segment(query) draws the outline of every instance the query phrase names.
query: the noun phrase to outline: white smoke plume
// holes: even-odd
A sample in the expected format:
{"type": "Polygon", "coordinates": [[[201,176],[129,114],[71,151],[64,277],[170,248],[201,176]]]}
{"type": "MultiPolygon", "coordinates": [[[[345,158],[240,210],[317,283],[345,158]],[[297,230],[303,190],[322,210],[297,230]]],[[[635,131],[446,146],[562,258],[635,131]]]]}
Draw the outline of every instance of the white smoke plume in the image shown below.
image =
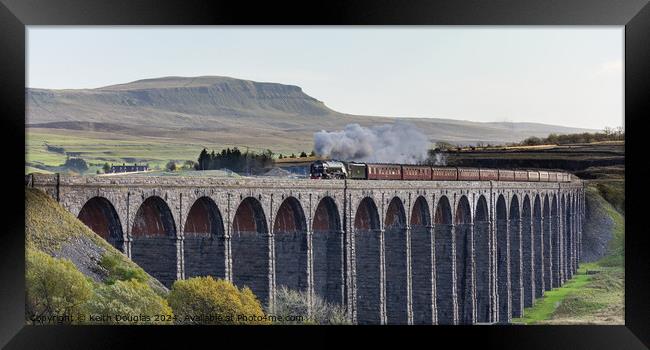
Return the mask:
{"type": "Polygon", "coordinates": [[[355,123],[346,125],[343,131],[336,131],[332,132],[322,131],[314,133],[314,149],[317,155],[335,159],[349,161],[387,163],[415,164],[425,160],[427,156],[427,152],[430,147],[430,140],[413,125],[405,122],[398,121],[392,124],[386,124],[367,128],[355,123]]]}

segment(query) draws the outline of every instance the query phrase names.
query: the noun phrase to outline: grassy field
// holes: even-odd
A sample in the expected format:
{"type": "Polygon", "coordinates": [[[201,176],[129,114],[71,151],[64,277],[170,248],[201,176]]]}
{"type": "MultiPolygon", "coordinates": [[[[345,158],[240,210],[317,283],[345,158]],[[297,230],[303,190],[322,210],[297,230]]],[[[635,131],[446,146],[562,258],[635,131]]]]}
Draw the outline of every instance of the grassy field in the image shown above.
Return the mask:
{"type": "MultiPolygon", "coordinates": [[[[90,166],[86,174],[94,174],[106,162],[116,164],[148,163],[151,169],[164,169],[167,162],[171,160],[181,164],[187,160],[196,161],[201,150],[205,148],[209,151],[218,151],[228,147],[232,148],[236,146],[240,149],[260,152],[265,150],[261,145],[246,143],[246,140],[224,140],[224,142],[211,142],[211,138],[200,135],[195,137],[185,137],[181,134],[167,137],[155,136],[137,136],[115,133],[54,129],[26,128],[25,173],[36,171],[42,172],[47,171],[56,172],[66,170],[59,167],[66,162],[66,154],[73,157],[81,157],[90,166]]],[[[293,153],[298,154],[302,151],[311,152],[311,149],[295,149],[291,144],[291,140],[285,140],[284,144],[280,142],[272,151],[286,155],[293,153]]]]}
{"type": "Polygon", "coordinates": [[[543,298],[537,300],[533,307],[525,309],[523,318],[514,319],[512,323],[537,324],[624,324],[624,248],[625,226],[623,212],[616,209],[624,201],[623,186],[619,183],[610,186],[602,187],[599,182],[589,184],[588,190],[600,193],[605,200],[603,207],[614,223],[612,238],[609,243],[608,255],[593,263],[582,263],[576,275],[569,281],[562,286],[546,292],[543,298]]]}

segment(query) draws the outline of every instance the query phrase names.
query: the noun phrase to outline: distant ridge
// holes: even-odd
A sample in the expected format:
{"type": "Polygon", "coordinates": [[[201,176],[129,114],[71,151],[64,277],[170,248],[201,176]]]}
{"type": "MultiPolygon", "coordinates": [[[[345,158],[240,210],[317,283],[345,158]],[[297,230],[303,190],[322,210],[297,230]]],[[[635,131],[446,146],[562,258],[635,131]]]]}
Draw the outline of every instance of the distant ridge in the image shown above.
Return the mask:
{"type": "MultiPolygon", "coordinates": [[[[261,138],[262,143],[271,146],[273,138],[286,138],[295,140],[300,145],[309,143],[314,132],[322,130],[340,130],[350,122],[368,126],[394,122],[395,118],[351,115],[332,110],[321,101],[304,93],[300,86],[246,80],[217,76],[179,77],[171,76],[137,81],[91,89],[69,89],[59,90],[30,88],[26,89],[27,112],[26,127],[46,129],[103,131],[145,136],[168,135],[173,132],[197,130],[209,132],[217,139],[222,133],[243,138],[261,138]]],[[[451,142],[468,143],[482,142],[499,143],[518,141],[531,136],[546,136],[551,133],[567,133],[584,132],[592,130],[533,123],[484,123],[447,119],[425,118],[398,118],[414,124],[433,141],[443,140],[451,142]]],[[[189,133],[184,137],[194,137],[189,133]]]]}

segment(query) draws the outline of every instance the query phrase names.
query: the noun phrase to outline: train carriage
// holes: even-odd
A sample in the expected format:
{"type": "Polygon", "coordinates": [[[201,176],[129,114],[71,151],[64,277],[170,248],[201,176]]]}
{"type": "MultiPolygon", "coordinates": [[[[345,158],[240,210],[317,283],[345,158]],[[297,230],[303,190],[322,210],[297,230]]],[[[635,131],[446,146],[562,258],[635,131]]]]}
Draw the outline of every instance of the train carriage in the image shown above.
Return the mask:
{"type": "Polygon", "coordinates": [[[527,171],[515,170],[514,173],[514,180],[517,181],[528,181],[528,173],[527,171]]]}
{"type": "Polygon", "coordinates": [[[549,180],[549,172],[547,171],[539,171],[539,181],[542,182],[548,182],[549,180]]]}
{"type": "Polygon", "coordinates": [[[367,164],[367,179],[372,180],[402,180],[402,168],[400,165],[382,164],[367,164]]]}
{"type": "Polygon", "coordinates": [[[432,180],[432,168],[428,166],[403,165],[402,170],[403,180],[432,180]]]}
{"type": "Polygon", "coordinates": [[[551,182],[558,182],[558,173],[556,172],[548,172],[549,176],[548,177],[548,181],[551,182]]]}
{"type": "Polygon", "coordinates": [[[458,179],[458,175],[457,168],[449,167],[432,167],[432,180],[443,181],[454,181],[458,179]]]}
{"type": "Polygon", "coordinates": [[[480,173],[478,168],[458,168],[458,180],[465,181],[476,181],[480,180],[480,173]]]}
{"type": "Polygon", "coordinates": [[[499,178],[499,174],[498,170],[494,169],[479,169],[479,177],[481,181],[491,181],[489,180],[497,181],[499,178]]]}
{"type": "Polygon", "coordinates": [[[498,180],[501,181],[515,181],[515,172],[511,170],[500,170],[502,169],[498,170],[498,180]]]}
{"type": "Polygon", "coordinates": [[[540,175],[538,171],[528,171],[528,181],[535,182],[539,182],[540,180],[540,175]]]}

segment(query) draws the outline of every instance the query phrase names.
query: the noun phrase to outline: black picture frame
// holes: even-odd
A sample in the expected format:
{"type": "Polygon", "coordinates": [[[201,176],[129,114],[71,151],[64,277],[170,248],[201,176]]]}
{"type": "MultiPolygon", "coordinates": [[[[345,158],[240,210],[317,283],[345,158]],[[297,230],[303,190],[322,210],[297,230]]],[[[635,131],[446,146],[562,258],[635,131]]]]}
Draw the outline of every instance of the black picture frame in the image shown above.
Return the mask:
{"type": "Polygon", "coordinates": [[[9,349],[40,348],[94,348],[132,346],[143,340],[171,345],[173,340],[182,340],[188,348],[192,342],[209,340],[209,346],[249,346],[254,340],[257,346],[280,346],[344,345],[349,342],[340,333],[368,342],[398,341],[407,346],[458,346],[472,341],[483,347],[530,349],[644,349],[650,344],[650,327],[648,239],[642,227],[643,198],[648,198],[643,183],[644,139],[643,120],[648,118],[650,95],[650,7],[647,0],[610,1],[606,0],[519,0],[407,1],[400,3],[393,1],[261,2],[257,4],[244,1],[147,1],[54,0],[48,1],[22,0],[0,0],[0,116],[4,124],[2,142],[5,151],[3,220],[5,228],[0,245],[0,344],[9,349]],[[641,205],[626,205],[625,326],[498,326],[372,327],[362,326],[340,327],[224,327],[77,326],[24,326],[24,266],[25,262],[24,209],[19,203],[25,198],[20,184],[24,182],[24,158],[18,148],[25,146],[25,91],[26,25],[228,25],[246,25],[503,25],[604,25],[625,26],[625,105],[627,202],[641,205]],[[280,343],[271,337],[286,337],[280,343]]]}

